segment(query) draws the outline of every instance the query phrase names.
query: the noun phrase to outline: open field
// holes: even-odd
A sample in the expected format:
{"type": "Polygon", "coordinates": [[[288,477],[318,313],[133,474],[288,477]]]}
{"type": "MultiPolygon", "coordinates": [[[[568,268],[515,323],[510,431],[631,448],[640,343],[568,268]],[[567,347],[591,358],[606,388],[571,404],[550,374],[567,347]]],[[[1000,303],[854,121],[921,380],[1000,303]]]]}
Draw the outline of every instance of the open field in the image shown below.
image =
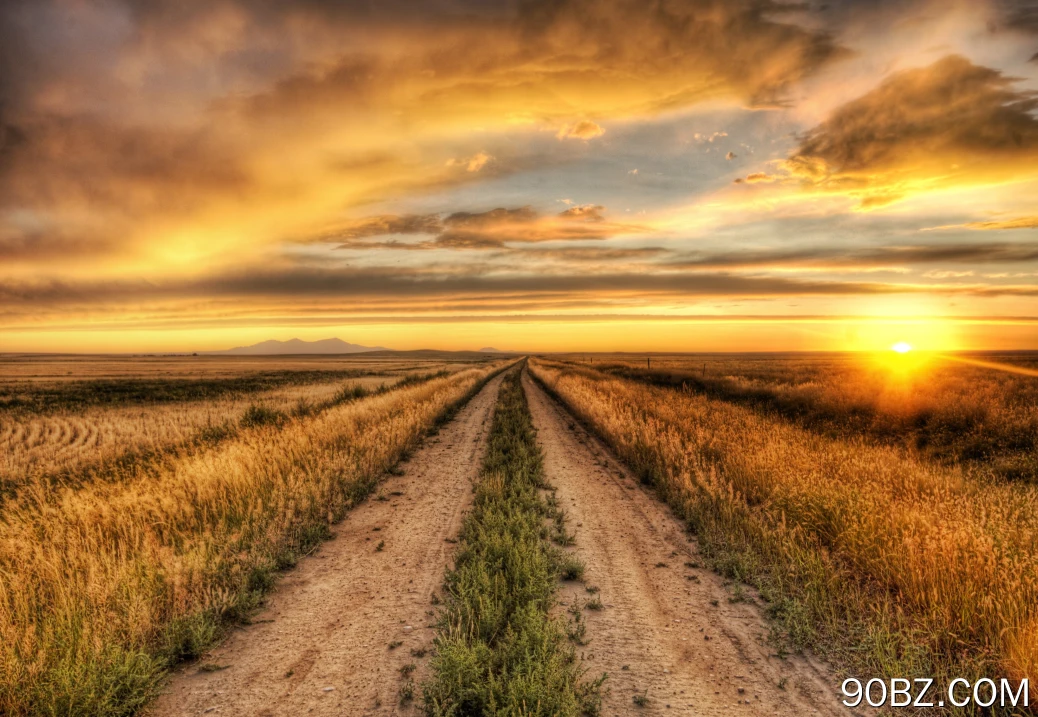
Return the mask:
{"type": "Polygon", "coordinates": [[[367,352],[358,354],[261,356],[192,355],[158,356],[31,354],[0,354],[0,384],[7,388],[13,383],[39,384],[101,380],[236,379],[258,375],[281,374],[302,375],[335,372],[390,373],[433,372],[449,366],[480,363],[494,357],[466,352],[367,352]]]}
{"type": "Polygon", "coordinates": [[[622,354],[558,357],[614,374],[662,386],[678,387],[698,394],[763,410],[827,436],[874,441],[886,445],[899,446],[949,465],[963,464],[966,468],[998,477],[1038,483],[1038,354],[1028,352],[902,356],[887,352],[883,354],[772,354],[642,355],[622,354]],[[1008,371],[968,362],[1002,363],[1008,371]]]}
{"type": "MultiPolygon", "coordinates": [[[[81,381],[14,379],[22,395],[80,396],[52,409],[26,401],[0,410],[5,490],[0,515],[0,713],[14,715],[407,714],[661,715],[680,712],[793,716],[842,714],[839,676],[1038,679],[1038,488],[1026,472],[1038,379],[968,364],[871,364],[830,355],[654,356],[603,355],[478,361],[394,356],[232,361],[164,378],[125,364],[90,369],[119,399],[99,403],[81,381]],[[965,437],[992,450],[968,452],[965,437]]],[[[1011,365],[1029,369],[1033,358],[1010,355],[1011,365]]]]}
{"type": "Polygon", "coordinates": [[[368,377],[393,378],[411,374],[450,371],[487,362],[488,358],[455,358],[451,355],[427,356],[408,360],[395,357],[373,357],[367,353],[347,356],[229,357],[225,356],[135,357],[84,357],[0,355],[0,410],[18,414],[25,412],[38,414],[91,407],[166,403],[240,396],[263,391],[368,377]]]}
{"type": "Polygon", "coordinates": [[[32,480],[56,476],[66,481],[82,473],[117,475],[131,463],[136,470],[141,458],[154,457],[173,447],[187,448],[197,443],[211,443],[231,435],[239,426],[250,408],[255,407],[285,415],[311,410],[335,400],[343,391],[358,387],[371,391],[397,382],[399,377],[360,376],[344,381],[340,380],[245,393],[232,397],[107,408],[91,407],[79,411],[63,410],[37,416],[14,415],[10,412],[0,413],[0,483],[9,491],[32,480]]]}
{"type": "Polygon", "coordinates": [[[625,378],[586,365],[551,361],[533,361],[532,371],[566,406],[602,436],[648,485],[655,486],[692,528],[709,563],[727,577],[755,586],[783,633],[794,645],[818,647],[838,664],[870,676],[1030,678],[1033,687],[1038,666],[1038,488],[1025,483],[993,481],[860,437],[821,435],[766,411],[702,395],[686,388],[657,386],[641,377],[625,378]]]}
{"type": "Polygon", "coordinates": [[[0,359],[0,498],[25,485],[78,482],[97,477],[116,479],[137,473],[172,452],[184,452],[210,446],[233,435],[239,427],[259,417],[274,421],[280,416],[311,414],[362,393],[387,389],[402,381],[458,371],[474,365],[471,361],[425,360],[410,363],[399,360],[306,358],[270,358],[267,363],[222,357],[207,357],[200,363],[189,357],[174,359],[122,359],[105,363],[89,356],[80,360],[47,358],[38,365],[19,359],[0,359]],[[66,368],[81,369],[92,378],[54,381],[53,376],[66,368]]]}

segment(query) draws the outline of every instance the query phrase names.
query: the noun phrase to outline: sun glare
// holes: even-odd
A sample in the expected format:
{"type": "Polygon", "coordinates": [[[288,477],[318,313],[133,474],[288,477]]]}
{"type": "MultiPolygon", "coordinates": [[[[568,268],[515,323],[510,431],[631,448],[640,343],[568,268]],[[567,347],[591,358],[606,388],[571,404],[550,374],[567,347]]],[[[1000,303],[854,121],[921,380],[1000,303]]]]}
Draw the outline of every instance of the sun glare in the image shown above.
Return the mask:
{"type": "Polygon", "coordinates": [[[929,364],[933,354],[925,349],[920,349],[905,341],[898,341],[890,344],[887,350],[878,351],[874,355],[879,364],[899,380],[916,379],[923,367],[929,364]]]}

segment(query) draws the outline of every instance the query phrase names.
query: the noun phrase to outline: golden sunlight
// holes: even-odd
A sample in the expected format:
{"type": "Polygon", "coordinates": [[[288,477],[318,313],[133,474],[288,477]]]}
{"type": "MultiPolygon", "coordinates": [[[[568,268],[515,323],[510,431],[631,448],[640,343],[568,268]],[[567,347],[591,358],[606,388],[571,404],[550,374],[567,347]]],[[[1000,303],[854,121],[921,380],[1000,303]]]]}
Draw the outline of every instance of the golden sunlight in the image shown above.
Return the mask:
{"type": "MultiPolygon", "coordinates": [[[[1038,44],[1038,0],[780,2],[776,0],[215,0],[0,0],[0,666],[0,717],[349,711],[348,704],[454,714],[658,711],[662,706],[726,713],[732,700],[777,717],[904,705],[896,683],[931,676],[958,713],[1029,714],[1038,702],[1038,44]],[[744,598],[741,582],[766,587],[773,605],[802,604],[794,621],[768,611],[711,609],[744,598]],[[743,634],[770,634],[811,658],[779,663],[738,642],[743,634]],[[677,635],[647,649],[637,633],[665,635],[679,623],[710,659],[689,661],[677,635]],[[588,670],[571,658],[589,639],[616,643],[588,670]],[[270,630],[234,630],[250,617],[278,618],[270,630]],[[486,560],[507,539],[506,570],[486,560]]],[[[938,705],[924,689],[915,704],[938,705]]]]}

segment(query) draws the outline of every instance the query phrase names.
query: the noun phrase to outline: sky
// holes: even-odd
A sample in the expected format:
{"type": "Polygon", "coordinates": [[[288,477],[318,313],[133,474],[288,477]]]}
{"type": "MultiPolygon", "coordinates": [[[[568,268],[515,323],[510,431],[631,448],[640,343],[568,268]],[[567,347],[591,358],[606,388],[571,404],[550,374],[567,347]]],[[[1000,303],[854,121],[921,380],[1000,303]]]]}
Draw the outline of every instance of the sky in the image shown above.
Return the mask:
{"type": "Polygon", "coordinates": [[[672,351],[873,350],[904,340],[923,350],[1038,349],[1038,0],[886,0],[785,3],[768,0],[295,0],[5,0],[0,6],[0,351],[122,352],[211,350],[274,339],[331,337],[400,349],[487,347],[528,351],[672,351]]]}

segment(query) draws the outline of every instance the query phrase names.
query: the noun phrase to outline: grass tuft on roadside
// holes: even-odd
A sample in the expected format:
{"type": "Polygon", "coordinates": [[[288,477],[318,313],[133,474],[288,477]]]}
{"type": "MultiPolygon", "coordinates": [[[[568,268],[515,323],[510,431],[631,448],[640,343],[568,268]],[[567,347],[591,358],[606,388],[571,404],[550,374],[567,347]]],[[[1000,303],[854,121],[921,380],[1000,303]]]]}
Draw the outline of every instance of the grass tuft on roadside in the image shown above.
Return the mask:
{"type": "Polygon", "coordinates": [[[423,688],[426,713],[438,717],[481,714],[566,715],[599,714],[601,680],[584,681],[563,618],[554,613],[556,591],[565,566],[565,554],[550,544],[544,522],[554,513],[539,491],[547,487],[526,399],[516,369],[502,384],[472,510],[465,520],[455,565],[445,579],[445,608],[441,616],[430,678],[423,688]]]}

